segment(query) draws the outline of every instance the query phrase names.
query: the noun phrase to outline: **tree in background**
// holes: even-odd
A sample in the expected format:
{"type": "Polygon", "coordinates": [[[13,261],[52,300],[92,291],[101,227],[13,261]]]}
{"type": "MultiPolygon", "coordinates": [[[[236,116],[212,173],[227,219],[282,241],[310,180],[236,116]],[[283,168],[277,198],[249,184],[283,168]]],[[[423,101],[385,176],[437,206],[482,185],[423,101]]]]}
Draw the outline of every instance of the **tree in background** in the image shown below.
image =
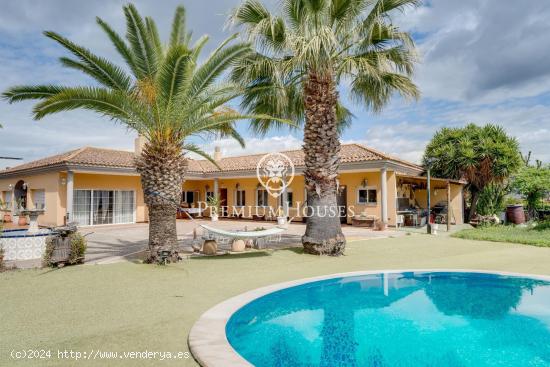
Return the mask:
{"type": "MultiPolygon", "coordinates": [[[[396,92],[410,99],[420,95],[410,78],[416,60],[415,47],[410,34],[402,31],[392,22],[391,15],[409,6],[418,4],[419,0],[358,0],[348,1],[326,0],[281,0],[278,13],[272,13],[259,0],[246,0],[231,14],[233,23],[244,28],[249,41],[254,44],[256,51],[244,58],[233,70],[233,80],[240,82],[247,88],[242,105],[248,111],[304,122],[305,181],[308,207],[323,208],[324,212],[337,207],[337,182],[340,146],[339,124],[349,113],[339,102],[338,87],[346,82],[355,101],[377,111],[383,108],[396,92]]],[[[340,255],[344,252],[345,242],[339,216],[321,215],[317,209],[308,219],[302,242],[306,253],[340,255]]],[[[253,125],[257,131],[265,131],[274,125],[269,119],[255,119],[253,125]]]]}
{"type": "Polygon", "coordinates": [[[519,193],[525,196],[531,218],[535,218],[537,210],[543,207],[543,199],[548,196],[550,192],[550,165],[544,166],[540,163],[535,166],[530,166],[526,165],[513,177],[512,188],[519,193]]]}
{"type": "Polygon", "coordinates": [[[468,221],[477,214],[477,206],[480,193],[490,185],[495,184],[501,185],[506,183],[511,175],[517,172],[523,163],[516,138],[508,136],[502,127],[491,124],[480,126],[470,124],[462,128],[443,128],[436,133],[426,148],[423,159],[424,165],[430,162],[434,176],[453,179],[464,179],[468,182],[466,188],[469,192],[469,208],[466,217],[468,221]]]}
{"type": "Polygon", "coordinates": [[[123,68],[54,32],[44,32],[47,37],[57,42],[71,53],[73,57],[63,57],[59,60],[66,67],[81,72],[95,80],[96,84],[85,86],[37,85],[12,87],[2,95],[10,103],[27,100],[40,100],[34,107],[34,118],[38,120],[48,115],[68,110],[87,109],[108,117],[145,137],[147,141],[141,155],[136,157],[136,166],[140,174],[149,214],[149,238],[150,262],[156,261],[160,250],[170,250],[173,260],[177,260],[176,212],[187,167],[186,153],[192,151],[212,161],[211,157],[187,139],[193,136],[208,137],[217,134],[234,137],[243,147],[245,143],[232,124],[237,120],[252,118],[270,118],[264,115],[245,116],[225,107],[227,103],[240,95],[241,91],[237,84],[219,82],[219,78],[238,58],[251,51],[249,44],[239,43],[230,44],[235,36],[229,38],[216,48],[210,56],[199,62],[201,51],[209,39],[205,35],[191,45],[191,35],[186,28],[184,7],[177,7],[173,21],[169,43],[161,43],[155,23],[150,17],[143,18],[132,4],[123,7],[126,23],[126,40],[101,19],[97,18],[97,23],[106,34],[128,68],[123,68]]]}

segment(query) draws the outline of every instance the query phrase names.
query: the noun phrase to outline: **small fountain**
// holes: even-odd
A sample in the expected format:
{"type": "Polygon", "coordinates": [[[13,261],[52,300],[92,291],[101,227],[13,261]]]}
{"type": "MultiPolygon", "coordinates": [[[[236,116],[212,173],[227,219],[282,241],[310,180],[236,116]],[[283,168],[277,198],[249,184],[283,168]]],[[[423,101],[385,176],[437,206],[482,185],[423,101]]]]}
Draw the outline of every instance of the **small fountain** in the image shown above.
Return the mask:
{"type": "Polygon", "coordinates": [[[46,241],[47,237],[55,233],[50,229],[40,229],[38,225],[38,217],[46,212],[42,209],[22,209],[18,214],[22,216],[29,216],[30,220],[30,225],[28,229],[21,229],[5,230],[0,233],[0,248],[5,250],[4,260],[9,261],[36,260],[43,258],[46,246],[46,241]]]}
{"type": "Polygon", "coordinates": [[[29,223],[28,233],[31,234],[35,234],[39,232],[38,219],[39,216],[44,214],[46,210],[42,209],[22,209],[19,213],[20,215],[27,216],[29,217],[30,225],[29,223]]]}

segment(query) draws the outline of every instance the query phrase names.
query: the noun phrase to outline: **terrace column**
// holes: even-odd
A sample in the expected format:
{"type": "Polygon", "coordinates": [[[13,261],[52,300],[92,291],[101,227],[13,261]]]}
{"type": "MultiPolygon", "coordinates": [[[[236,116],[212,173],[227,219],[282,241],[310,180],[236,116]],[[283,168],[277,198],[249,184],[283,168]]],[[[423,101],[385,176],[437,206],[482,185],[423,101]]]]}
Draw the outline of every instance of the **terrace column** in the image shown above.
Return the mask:
{"type": "Polygon", "coordinates": [[[289,215],[288,196],[288,192],[286,187],[283,191],[282,196],[282,207],[285,217],[288,217],[289,215]]]}
{"type": "Polygon", "coordinates": [[[214,190],[213,188],[214,193],[214,197],[217,198],[219,197],[219,180],[220,179],[216,178],[214,180],[214,190]]]}
{"type": "Polygon", "coordinates": [[[73,205],[74,197],[73,199],[74,187],[74,172],[72,171],[68,171],[67,174],[66,188],[67,192],[66,194],[67,200],[67,207],[66,211],[67,223],[71,222],[74,218],[73,213],[73,205]]]}
{"type": "Polygon", "coordinates": [[[381,189],[381,219],[384,224],[387,224],[388,219],[387,206],[387,169],[388,168],[384,167],[381,170],[381,185],[380,183],[381,189]]]}

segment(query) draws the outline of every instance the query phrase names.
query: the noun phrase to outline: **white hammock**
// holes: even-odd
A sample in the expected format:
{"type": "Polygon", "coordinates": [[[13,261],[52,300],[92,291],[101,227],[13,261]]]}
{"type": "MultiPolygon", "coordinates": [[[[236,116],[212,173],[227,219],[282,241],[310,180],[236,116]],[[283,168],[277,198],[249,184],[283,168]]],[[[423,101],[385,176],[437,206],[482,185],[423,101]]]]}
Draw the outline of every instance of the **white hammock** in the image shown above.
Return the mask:
{"type": "Polygon", "coordinates": [[[234,238],[256,238],[267,237],[271,236],[278,235],[286,231],[286,229],[278,227],[257,231],[250,231],[232,232],[219,229],[204,225],[201,224],[200,226],[205,229],[209,232],[225,237],[234,238]]]}

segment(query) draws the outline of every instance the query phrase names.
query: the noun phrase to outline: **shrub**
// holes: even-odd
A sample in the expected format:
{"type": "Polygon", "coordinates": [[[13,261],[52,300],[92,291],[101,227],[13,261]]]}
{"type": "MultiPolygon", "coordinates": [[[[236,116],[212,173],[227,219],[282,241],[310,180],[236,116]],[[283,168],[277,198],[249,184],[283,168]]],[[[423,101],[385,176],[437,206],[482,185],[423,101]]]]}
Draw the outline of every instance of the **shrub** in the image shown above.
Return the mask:
{"type": "Polygon", "coordinates": [[[504,185],[493,183],[488,185],[480,192],[477,207],[479,215],[484,216],[490,216],[498,213],[504,211],[505,207],[505,197],[507,193],[508,189],[504,185]]]}
{"type": "Polygon", "coordinates": [[[84,258],[87,247],[87,242],[84,236],[77,232],[70,235],[71,243],[71,254],[69,260],[70,263],[72,264],[81,263],[84,258]]]}
{"type": "MultiPolygon", "coordinates": [[[[70,243],[70,253],[68,258],[66,264],[75,265],[73,264],[81,263],[84,258],[87,247],[87,242],[84,236],[79,233],[73,233],[69,235],[70,243]]],[[[43,266],[52,266],[54,265],[51,260],[55,247],[55,240],[59,237],[53,236],[49,236],[46,241],[46,248],[43,260],[43,266]]]]}
{"type": "Polygon", "coordinates": [[[533,227],[534,230],[541,231],[550,230],[550,219],[547,219],[537,222],[535,227],[533,227]]]}
{"type": "Polygon", "coordinates": [[[0,272],[4,270],[5,269],[4,258],[4,252],[3,248],[0,248],[0,272]]]}

